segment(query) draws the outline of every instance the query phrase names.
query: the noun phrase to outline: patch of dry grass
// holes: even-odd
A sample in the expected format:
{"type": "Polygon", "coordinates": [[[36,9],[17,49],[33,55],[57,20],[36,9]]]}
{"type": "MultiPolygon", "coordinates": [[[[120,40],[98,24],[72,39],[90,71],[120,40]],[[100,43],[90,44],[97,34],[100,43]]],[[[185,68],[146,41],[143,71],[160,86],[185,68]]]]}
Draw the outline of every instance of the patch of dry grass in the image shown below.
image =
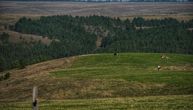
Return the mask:
{"type": "MultiPolygon", "coordinates": [[[[78,99],[58,100],[53,100],[49,101],[45,100],[39,100],[39,109],[44,110],[59,110],[57,109],[64,110],[91,110],[109,110],[113,109],[120,110],[166,110],[190,110],[193,106],[193,96],[191,95],[170,95],[166,96],[156,96],[136,97],[130,97],[106,98],[86,99],[78,99]]],[[[31,102],[27,101],[28,102],[14,102],[4,103],[0,102],[0,109],[9,110],[23,110],[23,109],[27,110],[31,110],[31,102]]]]}
{"type": "MultiPolygon", "coordinates": [[[[24,34],[12,31],[2,31],[8,34],[9,36],[9,42],[14,43],[22,43],[20,42],[25,43],[27,43],[40,42],[46,45],[48,45],[53,41],[60,41],[56,39],[53,39],[55,40],[50,39],[47,37],[40,36],[36,35],[28,34],[24,34]]],[[[0,34],[2,33],[1,31],[0,34]]]]}

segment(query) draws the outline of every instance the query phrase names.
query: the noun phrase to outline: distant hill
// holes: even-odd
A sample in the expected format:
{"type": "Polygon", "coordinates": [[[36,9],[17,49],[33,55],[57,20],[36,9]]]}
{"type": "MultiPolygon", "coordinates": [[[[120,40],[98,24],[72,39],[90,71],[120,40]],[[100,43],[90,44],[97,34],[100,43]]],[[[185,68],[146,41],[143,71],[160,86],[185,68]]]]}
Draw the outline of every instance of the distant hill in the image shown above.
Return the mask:
{"type": "Polygon", "coordinates": [[[0,0],[1,1],[59,1],[74,2],[193,2],[193,0],[0,0]]]}

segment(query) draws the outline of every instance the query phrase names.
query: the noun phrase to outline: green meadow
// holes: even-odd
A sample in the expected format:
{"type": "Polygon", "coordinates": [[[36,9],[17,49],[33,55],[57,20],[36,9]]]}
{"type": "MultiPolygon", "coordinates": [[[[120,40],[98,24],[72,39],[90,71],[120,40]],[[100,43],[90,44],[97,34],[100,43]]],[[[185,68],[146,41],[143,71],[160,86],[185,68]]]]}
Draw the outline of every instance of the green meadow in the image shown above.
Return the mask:
{"type": "MultiPolygon", "coordinates": [[[[97,54],[85,55],[77,56],[70,66],[68,67],[56,70],[49,73],[49,77],[54,79],[58,82],[52,87],[59,91],[53,93],[58,95],[58,99],[51,100],[39,99],[39,106],[40,110],[50,110],[54,109],[61,110],[59,109],[72,110],[189,110],[193,109],[193,55],[173,54],[151,53],[118,53],[117,55],[113,55],[113,53],[107,53],[105,54],[97,54]],[[158,72],[157,66],[160,64],[161,68],[158,72]]],[[[17,103],[2,103],[0,107],[6,110],[10,109],[11,110],[27,110],[31,107],[30,103],[26,102],[19,102],[17,103]]]]}

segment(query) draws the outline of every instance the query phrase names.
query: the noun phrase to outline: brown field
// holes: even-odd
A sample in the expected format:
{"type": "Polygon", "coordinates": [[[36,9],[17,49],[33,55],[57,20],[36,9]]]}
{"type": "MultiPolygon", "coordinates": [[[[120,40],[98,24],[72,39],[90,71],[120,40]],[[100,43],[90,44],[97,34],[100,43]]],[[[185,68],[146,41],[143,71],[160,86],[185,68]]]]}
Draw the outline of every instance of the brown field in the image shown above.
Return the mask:
{"type": "Polygon", "coordinates": [[[180,14],[193,14],[193,3],[84,3],[80,2],[76,3],[72,2],[0,2],[0,13],[3,14],[17,14],[32,15],[30,14],[37,15],[52,15],[63,14],[85,16],[96,14],[94,15],[100,15],[118,17],[122,17],[134,15],[151,15],[180,14]]]}
{"type": "Polygon", "coordinates": [[[193,3],[140,3],[130,3],[132,2],[126,3],[94,3],[72,2],[15,2],[11,1],[13,2],[0,2],[0,23],[2,24],[8,21],[10,23],[14,23],[14,21],[23,16],[34,17],[40,16],[55,15],[67,15],[80,16],[99,15],[115,17],[128,18],[132,18],[136,16],[143,16],[148,19],[151,18],[160,18],[171,17],[176,18],[180,20],[188,20],[193,18],[193,3]]]}

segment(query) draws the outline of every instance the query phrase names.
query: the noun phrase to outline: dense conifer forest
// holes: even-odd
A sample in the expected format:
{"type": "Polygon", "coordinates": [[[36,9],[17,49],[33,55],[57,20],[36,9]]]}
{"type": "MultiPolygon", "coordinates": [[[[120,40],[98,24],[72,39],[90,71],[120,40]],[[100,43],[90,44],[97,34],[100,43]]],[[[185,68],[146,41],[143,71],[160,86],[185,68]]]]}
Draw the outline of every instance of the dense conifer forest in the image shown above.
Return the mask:
{"type": "Polygon", "coordinates": [[[33,19],[22,17],[14,26],[10,26],[11,29],[18,32],[28,34],[40,35],[52,39],[52,43],[48,45],[43,44],[40,42],[24,43],[10,43],[8,40],[9,34],[3,32],[0,36],[0,71],[13,68],[24,68],[26,65],[52,59],[76,55],[87,54],[91,53],[114,52],[141,52],[172,53],[193,54],[193,20],[187,21],[178,21],[172,18],[167,18],[159,20],[157,19],[146,20],[140,17],[132,19],[132,21],[127,19],[125,20],[121,20],[118,18],[113,18],[101,16],[92,16],[82,17],[78,16],[74,17],[66,15],[62,16],[54,16],[42,17],[38,19],[33,19]]]}

